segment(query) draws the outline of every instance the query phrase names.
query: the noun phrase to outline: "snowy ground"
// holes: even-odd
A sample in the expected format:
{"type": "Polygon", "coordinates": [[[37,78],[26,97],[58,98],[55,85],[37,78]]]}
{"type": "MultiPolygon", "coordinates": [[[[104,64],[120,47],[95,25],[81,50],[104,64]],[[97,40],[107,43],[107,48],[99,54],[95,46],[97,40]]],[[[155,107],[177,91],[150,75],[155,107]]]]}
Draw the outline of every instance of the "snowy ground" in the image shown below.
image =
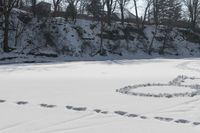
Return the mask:
{"type": "MultiPolygon", "coordinates": [[[[180,83],[183,85],[200,85],[200,59],[152,59],[144,60],[139,60],[97,61],[60,63],[38,64],[30,64],[4,65],[0,66],[0,133],[90,133],[142,133],[200,133],[200,95],[196,95],[192,97],[175,97],[171,98],[161,97],[160,98],[128,95],[116,92],[116,90],[130,85],[131,86],[152,83],[167,84],[178,76],[183,75],[190,77],[194,77],[194,79],[186,79],[180,83]]],[[[148,93],[156,93],[160,92],[171,93],[184,93],[194,91],[190,88],[177,86],[154,86],[137,88],[137,92],[148,93]]]]}

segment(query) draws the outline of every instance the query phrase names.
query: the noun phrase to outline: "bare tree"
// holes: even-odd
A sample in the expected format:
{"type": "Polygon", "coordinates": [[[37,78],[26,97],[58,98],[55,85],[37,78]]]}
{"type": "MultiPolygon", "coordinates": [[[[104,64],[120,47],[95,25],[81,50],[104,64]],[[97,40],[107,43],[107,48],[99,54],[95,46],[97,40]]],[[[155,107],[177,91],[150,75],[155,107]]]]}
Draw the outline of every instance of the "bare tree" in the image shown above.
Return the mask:
{"type": "Polygon", "coordinates": [[[158,17],[159,13],[159,0],[153,0],[153,16],[155,25],[158,26],[159,22],[158,23],[159,15],[158,17]]]}
{"type": "Polygon", "coordinates": [[[138,13],[137,0],[133,0],[134,4],[135,11],[136,17],[136,24],[138,29],[140,29],[140,24],[139,20],[138,13]]]}
{"type": "Polygon", "coordinates": [[[77,6],[80,1],[81,0],[67,0],[69,3],[73,3],[77,8],[77,6]]]}
{"type": "Polygon", "coordinates": [[[98,21],[100,21],[102,14],[101,16],[102,12],[103,14],[102,9],[104,9],[104,4],[102,4],[101,0],[89,0],[89,2],[87,6],[87,10],[89,14],[90,12],[92,14],[94,19],[98,21]]]}
{"type": "Polygon", "coordinates": [[[1,17],[3,10],[3,0],[0,0],[0,17],[1,17]]]}
{"type": "Polygon", "coordinates": [[[197,20],[199,16],[200,12],[200,0],[183,0],[183,1],[187,8],[187,11],[189,12],[189,16],[192,30],[193,28],[194,30],[197,24],[197,20]]]}
{"type": "Polygon", "coordinates": [[[172,31],[174,23],[176,23],[180,18],[181,20],[181,10],[182,8],[180,3],[179,0],[154,0],[152,1],[153,9],[153,15],[155,26],[155,31],[153,32],[153,36],[150,43],[148,52],[151,54],[153,45],[153,43],[157,34],[158,30],[158,26],[161,24],[165,25],[165,29],[164,40],[163,46],[161,50],[161,53],[164,53],[165,46],[168,44],[169,38],[169,33],[172,31]]]}
{"type": "Polygon", "coordinates": [[[36,8],[37,0],[31,0],[31,3],[33,15],[35,18],[36,14],[36,8]]]}
{"type": "Polygon", "coordinates": [[[125,7],[128,3],[129,2],[131,1],[129,0],[117,0],[120,8],[121,16],[121,24],[124,25],[124,19],[125,21],[124,15],[124,11],[125,7]]]}
{"type": "Polygon", "coordinates": [[[15,5],[16,5],[17,8],[21,8],[23,6],[24,2],[23,0],[18,0],[15,5]]]}
{"type": "Polygon", "coordinates": [[[151,39],[148,49],[148,54],[151,55],[153,48],[153,44],[158,31],[158,27],[159,21],[158,23],[159,15],[159,0],[154,0],[152,1],[153,9],[153,16],[155,25],[155,29],[153,33],[153,37],[151,39]]]}
{"type": "Polygon", "coordinates": [[[115,9],[117,1],[113,0],[105,0],[105,4],[107,9],[107,21],[110,26],[111,23],[111,16],[115,9]]]}
{"type": "Polygon", "coordinates": [[[100,26],[100,47],[98,51],[93,55],[91,56],[94,56],[98,54],[102,56],[105,56],[107,53],[106,49],[104,48],[103,39],[103,31],[105,26],[105,22],[104,18],[105,20],[104,7],[106,3],[106,1],[104,1],[100,3],[101,4],[97,6],[101,8],[99,8],[100,13],[99,11],[100,19],[100,23],[101,21],[100,26]]]}
{"type": "Polygon", "coordinates": [[[4,26],[3,30],[4,34],[3,39],[3,51],[6,52],[10,52],[11,48],[9,48],[9,41],[8,43],[9,37],[9,27],[10,23],[9,19],[11,14],[11,12],[15,5],[18,0],[4,0],[2,1],[3,5],[3,11],[2,15],[3,13],[4,22],[4,26]]]}
{"type": "Polygon", "coordinates": [[[18,21],[15,28],[15,48],[17,46],[18,42],[18,41],[20,37],[24,31],[25,29],[25,25],[22,23],[21,23],[18,21]]]}
{"type": "Polygon", "coordinates": [[[147,17],[147,12],[149,11],[150,7],[152,4],[153,0],[146,0],[146,5],[143,18],[142,23],[142,29],[144,29],[144,25],[147,17]]]}
{"type": "Polygon", "coordinates": [[[78,9],[78,10],[80,14],[84,14],[84,13],[86,10],[86,8],[88,4],[89,0],[79,0],[78,9]]]}
{"type": "Polygon", "coordinates": [[[0,0],[0,6],[3,6],[3,0],[0,0]]]}
{"type": "Polygon", "coordinates": [[[59,6],[62,1],[63,0],[53,0],[54,11],[54,15],[57,13],[59,6]]]}
{"type": "MultiPolygon", "coordinates": [[[[82,2],[82,0],[67,0],[63,1],[61,0],[61,2],[65,3],[67,6],[68,8],[69,4],[70,4],[74,6],[76,11],[78,10],[78,6],[82,6],[80,5],[83,4],[89,3],[87,1],[89,0],[85,0],[85,3],[82,2]]],[[[87,5],[83,5],[85,6],[87,5]]]]}
{"type": "Polygon", "coordinates": [[[76,7],[77,3],[76,2],[78,1],[74,0],[68,0],[68,5],[66,11],[66,19],[67,21],[70,16],[71,18],[74,22],[76,22],[77,12],[77,8],[76,7]]]}

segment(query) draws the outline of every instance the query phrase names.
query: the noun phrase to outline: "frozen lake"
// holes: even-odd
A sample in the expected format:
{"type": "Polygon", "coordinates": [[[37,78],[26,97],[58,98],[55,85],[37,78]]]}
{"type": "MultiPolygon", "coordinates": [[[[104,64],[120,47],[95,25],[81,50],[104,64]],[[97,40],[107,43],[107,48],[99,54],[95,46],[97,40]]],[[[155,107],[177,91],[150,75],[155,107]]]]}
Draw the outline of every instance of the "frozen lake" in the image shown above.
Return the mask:
{"type": "MultiPolygon", "coordinates": [[[[104,61],[73,62],[59,63],[35,64],[1,65],[0,70],[0,132],[5,133],[103,133],[123,133],[121,132],[131,133],[200,133],[200,96],[188,97],[161,98],[126,95],[116,92],[117,89],[129,86],[141,84],[156,83],[165,84],[180,75],[184,75],[197,78],[193,80],[187,79],[180,84],[185,85],[200,85],[200,59],[146,59],[141,60],[126,60],[104,61]]],[[[155,87],[152,86],[135,89],[139,92],[156,94],[162,92],[167,93],[192,92],[191,88],[174,86],[168,87],[155,87]]]]}

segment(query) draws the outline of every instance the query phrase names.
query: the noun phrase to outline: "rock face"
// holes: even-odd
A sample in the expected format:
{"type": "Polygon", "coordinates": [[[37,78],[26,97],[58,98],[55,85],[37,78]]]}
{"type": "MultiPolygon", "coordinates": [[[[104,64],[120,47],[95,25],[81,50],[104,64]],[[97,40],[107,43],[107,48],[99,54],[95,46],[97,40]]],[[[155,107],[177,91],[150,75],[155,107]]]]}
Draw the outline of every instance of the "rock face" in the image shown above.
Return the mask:
{"type": "MultiPolygon", "coordinates": [[[[78,19],[76,23],[67,21],[63,18],[52,18],[44,17],[34,18],[28,13],[24,11],[17,9],[13,9],[11,17],[11,22],[13,27],[10,31],[9,42],[10,47],[15,48],[14,52],[22,54],[29,54],[37,56],[46,56],[56,57],[59,55],[64,55],[77,57],[88,56],[94,56],[99,54],[100,48],[103,48],[104,56],[116,55],[120,56],[129,55],[137,55],[141,57],[141,55],[147,55],[150,42],[151,42],[153,34],[155,27],[150,25],[146,25],[144,30],[142,31],[137,30],[135,24],[129,24],[127,23],[123,26],[117,22],[104,26],[102,36],[101,33],[101,28],[100,23],[90,20],[78,19]],[[103,42],[101,47],[101,37],[103,37],[103,42]]],[[[152,46],[152,53],[157,54],[171,55],[178,56],[196,56],[200,55],[200,36],[198,33],[194,33],[190,32],[185,29],[174,28],[171,32],[170,30],[166,41],[165,32],[165,26],[159,26],[158,31],[152,46]]],[[[0,37],[0,44],[2,44],[3,39],[0,37]]],[[[0,34],[3,35],[2,29],[0,29],[0,34]]]]}

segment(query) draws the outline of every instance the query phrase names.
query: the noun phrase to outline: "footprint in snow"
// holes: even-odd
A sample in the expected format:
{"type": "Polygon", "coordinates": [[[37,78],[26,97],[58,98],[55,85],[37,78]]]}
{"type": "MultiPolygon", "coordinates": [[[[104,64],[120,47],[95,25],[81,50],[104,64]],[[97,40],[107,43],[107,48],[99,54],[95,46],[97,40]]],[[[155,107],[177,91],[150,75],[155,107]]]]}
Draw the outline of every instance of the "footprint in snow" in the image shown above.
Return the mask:
{"type": "Polygon", "coordinates": [[[103,111],[99,109],[94,109],[93,111],[97,113],[106,114],[110,113],[107,111],[103,111]]]}
{"type": "MultiPolygon", "coordinates": [[[[127,112],[123,111],[114,111],[114,113],[118,115],[130,117],[134,118],[137,117],[141,118],[142,119],[148,119],[148,117],[144,116],[140,116],[136,114],[127,114],[127,112]]],[[[85,107],[80,107],[66,106],[67,109],[77,111],[85,111],[88,109],[85,107]]],[[[155,117],[153,118],[161,121],[169,122],[174,120],[173,118],[161,117],[155,117]]],[[[190,121],[183,119],[179,119],[174,121],[176,123],[180,123],[185,124],[190,123],[190,121]]],[[[56,107],[56,105],[46,104],[40,104],[41,107],[48,108],[52,108],[56,107]]],[[[106,111],[103,111],[99,109],[94,109],[93,111],[97,113],[107,114],[110,112],[106,111]]],[[[29,103],[26,101],[17,101],[16,104],[19,105],[25,105],[29,103]]],[[[200,126],[200,122],[193,122],[191,123],[195,126],[200,126]]],[[[0,99],[0,103],[3,103],[7,101],[5,100],[0,99]]]]}
{"type": "Polygon", "coordinates": [[[193,122],[193,125],[198,126],[200,125],[200,122],[193,122]]]}
{"type": "Polygon", "coordinates": [[[74,107],[72,106],[66,106],[67,109],[72,109],[74,107]]]}
{"type": "Polygon", "coordinates": [[[108,114],[110,112],[106,111],[103,111],[100,113],[104,114],[108,114]]]}
{"type": "Polygon", "coordinates": [[[130,117],[134,117],[132,118],[137,117],[140,115],[134,114],[129,114],[126,116],[130,117]]]}
{"type": "Polygon", "coordinates": [[[53,108],[57,106],[55,105],[48,105],[45,107],[49,108],[53,108]]]}
{"type": "Polygon", "coordinates": [[[140,116],[141,119],[149,119],[145,116],[140,116]]]}
{"type": "Polygon", "coordinates": [[[93,111],[97,113],[101,113],[101,110],[99,109],[94,109],[93,111]]]}
{"type": "Polygon", "coordinates": [[[66,106],[66,109],[70,110],[79,111],[86,111],[88,109],[85,107],[76,107],[70,106],[66,106]]]}
{"type": "Polygon", "coordinates": [[[15,103],[19,105],[25,105],[29,103],[26,101],[19,101],[15,103]]]}
{"type": "Polygon", "coordinates": [[[40,104],[41,107],[48,108],[52,108],[56,107],[56,105],[52,105],[44,104],[40,104]]]}
{"type": "Polygon", "coordinates": [[[190,121],[182,119],[177,120],[173,121],[176,123],[180,123],[185,124],[190,123],[190,121]]]}
{"type": "Polygon", "coordinates": [[[6,102],[6,100],[2,100],[1,98],[0,103],[2,103],[6,102]]]}
{"type": "Polygon", "coordinates": [[[173,121],[173,118],[169,118],[161,117],[153,117],[156,119],[162,121],[168,122],[173,121]]]}
{"type": "Polygon", "coordinates": [[[122,116],[126,114],[127,114],[127,112],[121,111],[114,111],[114,113],[122,116]]]}
{"type": "Polygon", "coordinates": [[[79,111],[86,111],[88,109],[85,107],[73,107],[72,110],[79,111]]]}

